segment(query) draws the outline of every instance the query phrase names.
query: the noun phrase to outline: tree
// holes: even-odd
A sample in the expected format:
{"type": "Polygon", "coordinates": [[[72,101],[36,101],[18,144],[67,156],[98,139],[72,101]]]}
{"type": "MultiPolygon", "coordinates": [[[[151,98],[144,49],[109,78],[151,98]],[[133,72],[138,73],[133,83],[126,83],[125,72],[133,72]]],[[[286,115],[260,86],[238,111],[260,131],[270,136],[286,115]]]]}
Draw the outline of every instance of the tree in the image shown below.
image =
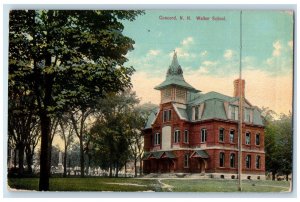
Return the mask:
{"type": "Polygon", "coordinates": [[[123,24],[117,20],[134,20],[142,11],[108,11],[42,10],[37,11],[33,10],[14,10],[10,12],[9,47],[9,69],[12,80],[18,75],[18,79],[26,81],[33,93],[35,99],[34,103],[40,120],[41,128],[41,145],[39,190],[49,190],[49,141],[51,121],[51,115],[61,112],[65,112],[77,108],[91,106],[95,100],[104,96],[106,92],[117,92],[125,87],[130,86],[130,76],[134,69],[122,66],[126,60],[125,56],[129,50],[132,50],[134,41],[122,34],[123,28],[123,24]]]}
{"type": "Polygon", "coordinates": [[[265,142],[266,164],[266,171],[272,172],[272,180],[276,180],[275,179],[276,174],[285,174],[288,181],[288,176],[292,171],[292,141],[293,143],[292,136],[292,114],[287,115],[281,114],[278,120],[274,119],[273,115],[277,115],[275,113],[267,109],[264,109],[264,114],[266,114],[265,123],[265,142]]]}
{"type": "Polygon", "coordinates": [[[286,180],[288,180],[288,175],[292,173],[292,160],[293,152],[292,154],[293,144],[293,139],[292,120],[292,116],[290,112],[289,115],[287,115],[281,114],[280,118],[278,121],[278,133],[280,134],[278,138],[278,142],[279,146],[278,146],[280,153],[279,152],[278,157],[280,160],[280,164],[279,171],[280,173],[285,175],[286,176],[286,180]]]}
{"type": "Polygon", "coordinates": [[[127,112],[127,117],[126,115],[128,125],[127,134],[129,144],[131,153],[134,161],[135,173],[135,177],[137,177],[137,163],[139,160],[140,166],[140,170],[139,174],[141,175],[141,163],[143,151],[143,138],[142,131],[145,125],[147,118],[147,116],[142,112],[141,108],[135,108],[131,111],[127,112]]]}
{"type": "Polygon", "coordinates": [[[125,164],[129,158],[129,148],[130,144],[128,135],[130,130],[129,115],[134,106],[139,102],[135,94],[129,90],[116,94],[109,94],[106,99],[99,100],[99,111],[97,117],[97,121],[93,125],[90,131],[90,138],[93,143],[94,149],[101,153],[100,156],[104,156],[104,160],[103,164],[107,166],[107,161],[108,159],[109,172],[109,176],[112,177],[112,170],[115,169],[115,174],[118,178],[118,172],[125,164]]]}
{"type": "Polygon", "coordinates": [[[69,118],[66,114],[65,116],[61,117],[59,121],[60,131],[60,137],[63,139],[64,143],[64,162],[63,167],[64,165],[64,170],[63,177],[66,177],[67,173],[67,159],[68,149],[71,143],[73,142],[74,138],[74,128],[72,127],[72,123],[69,122],[69,118]]]}
{"type": "MultiPolygon", "coordinates": [[[[9,102],[8,109],[9,113],[8,120],[8,134],[11,147],[13,144],[15,148],[15,156],[18,150],[18,172],[19,176],[22,176],[24,172],[24,153],[26,148],[27,158],[27,163],[29,163],[32,151],[30,152],[31,146],[36,147],[36,140],[39,134],[36,134],[34,130],[37,124],[37,119],[34,113],[34,109],[32,101],[33,98],[32,93],[28,88],[28,86],[24,85],[23,81],[19,81],[20,85],[19,87],[15,83],[11,82],[9,85],[9,102]]],[[[30,163],[28,164],[29,173],[31,171],[30,163]]]]}
{"type": "Polygon", "coordinates": [[[73,126],[75,133],[79,140],[80,150],[80,161],[81,173],[81,177],[84,177],[84,143],[85,135],[87,134],[87,130],[86,121],[93,111],[93,110],[89,108],[90,109],[80,109],[72,113],[70,113],[71,122],[73,126]]]}
{"type": "Polygon", "coordinates": [[[32,170],[33,160],[35,152],[35,149],[40,139],[40,129],[36,124],[36,127],[31,130],[31,134],[27,140],[25,147],[26,158],[28,171],[29,174],[32,174],[32,170]]]}

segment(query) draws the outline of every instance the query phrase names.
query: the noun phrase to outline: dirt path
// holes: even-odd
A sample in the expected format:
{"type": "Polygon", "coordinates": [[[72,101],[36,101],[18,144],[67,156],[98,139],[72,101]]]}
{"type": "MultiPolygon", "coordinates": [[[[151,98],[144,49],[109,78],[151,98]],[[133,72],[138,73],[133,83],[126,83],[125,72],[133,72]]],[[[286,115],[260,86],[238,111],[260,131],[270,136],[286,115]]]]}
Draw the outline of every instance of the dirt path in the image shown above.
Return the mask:
{"type": "Polygon", "coordinates": [[[166,189],[168,190],[166,191],[172,192],[173,190],[172,191],[173,186],[166,184],[162,182],[162,179],[157,179],[159,183],[161,186],[161,188],[166,189]]]}
{"type": "Polygon", "coordinates": [[[131,186],[135,186],[146,187],[146,185],[135,184],[131,183],[105,183],[107,184],[111,184],[120,185],[131,186]]]}

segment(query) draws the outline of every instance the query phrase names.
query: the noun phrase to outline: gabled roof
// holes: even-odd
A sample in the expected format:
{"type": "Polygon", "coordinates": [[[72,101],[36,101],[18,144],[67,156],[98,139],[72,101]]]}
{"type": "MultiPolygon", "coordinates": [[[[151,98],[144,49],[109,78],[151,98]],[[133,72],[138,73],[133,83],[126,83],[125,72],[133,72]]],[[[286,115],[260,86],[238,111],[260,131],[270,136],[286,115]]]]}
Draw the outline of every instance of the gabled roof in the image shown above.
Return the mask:
{"type": "Polygon", "coordinates": [[[160,90],[172,85],[175,85],[180,87],[185,88],[193,92],[200,92],[189,84],[184,80],[183,73],[181,66],[179,65],[176,52],[174,52],[174,53],[171,65],[170,65],[166,75],[166,79],[162,83],[155,87],[156,90],[160,90]]]}
{"type": "Polygon", "coordinates": [[[159,108],[156,108],[152,109],[149,115],[145,126],[144,129],[148,129],[151,128],[153,123],[156,118],[157,114],[159,110],[159,108]]]}
{"type": "Polygon", "coordinates": [[[191,155],[190,157],[193,158],[209,158],[209,157],[208,153],[204,150],[195,150],[191,155]]]}
{"type": "Polygon", "coordinates": [[[155,152],[145,152],[143,158],[141,159],[145,160],[153,158],[155,159],[166,158],[176,158],[176,157],[172,151],[157,151],[155,152]]]}

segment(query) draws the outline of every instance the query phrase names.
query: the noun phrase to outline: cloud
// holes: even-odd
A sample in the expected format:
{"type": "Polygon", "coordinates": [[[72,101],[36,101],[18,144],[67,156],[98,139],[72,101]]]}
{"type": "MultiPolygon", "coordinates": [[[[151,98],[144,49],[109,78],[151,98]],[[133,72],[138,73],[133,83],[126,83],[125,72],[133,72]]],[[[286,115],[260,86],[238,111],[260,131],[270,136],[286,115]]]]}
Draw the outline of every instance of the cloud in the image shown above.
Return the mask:
{"type": "Polygon", "coordinates": [[[231,60],[234,54],[234,51],[230,49],[226,49],[228,50],[225,50],[223,57],[226,59],[224,60],[231,60]]]}
{"type": "Polygon", "coordinates": [[[201,51],[200,54],[201,57],[203,57],[207,56],[208,52],[209,51],[204,50],[206,51],[201,51]]]}
{"type": "Polygon", "coordinates": [[[272,55],[275,57],[277,57],[281,55],[281,52],[282,46],[279,40],[273,43],[273,45],[274,49],[272,55]]]}
{"type": "Polygon", "coordinates": [[[293,49],[293,40],[292,40],[288,42],[288,46],[292,49],[293,49]]]}
{"type": "Polygon", "coordinates": [[[214,66],[218,63],[215,61],[211,61],[205,60],[207,61],[203,61],[202,64],[205,66],[214,66]]]}
{"type": "Polygon", "coordinates": [[[148,55],[155,56],[159,54],[160,53],[162,52],[159,50],[149,50],[147,54],[148,55]]]}
{"type": "Polygon", "coordinates": [[[184,39],[183,40],[181,43],[183,46],[187,46],[193,43],[194,41],[193,37],[188,37],[184,39]]]}

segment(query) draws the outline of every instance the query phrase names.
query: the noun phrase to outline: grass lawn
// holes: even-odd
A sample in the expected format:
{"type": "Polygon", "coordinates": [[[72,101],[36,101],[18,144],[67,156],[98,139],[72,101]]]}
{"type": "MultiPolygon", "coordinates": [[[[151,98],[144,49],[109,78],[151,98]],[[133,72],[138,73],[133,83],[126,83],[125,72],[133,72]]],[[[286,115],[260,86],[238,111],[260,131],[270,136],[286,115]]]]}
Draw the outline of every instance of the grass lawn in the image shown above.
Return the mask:
{"type": "MultiPolygon", "coordinates": [[[[184,180],[167,179],[165,180],[161,180],[162,183],[169,185],[173,188],[170,189],[174,192],[237,192],[238,180],[228,180],[206,179],[196,180],[198,179],[184,180]]],[[[261,181],[243,180],[242,183],[242,191],[245,192],[281,192],[289,190],[290,182],[282,181],[271,181],[267,180],[265,181],[261,181]]]]}
{"type": "MultiPolygon", "coordinates": [[[[156,180],[146,180],[130,178],[50,178],[50,191],[120,191],[122,192],[126,191],[130,192],[139,191],[162,191],[159,182],[156,180]]],[[[38,186],[39,180],[38,178],[8,178],[8,184],[11,188],[27,190],[38,190],[38,186]]]]}
{"type": "MultiPolygon", "coordinates": [[[[50,178],[50,191],[109,191],[124,192],[147,191],[164,192],[168,191],[177,192],[237,192],[237,180],[228,180],[206,179],[146,179],[124,178],[90,178],[50,178]]],[[[242,182],[243,192],[284,192],[289,190],[290,182],[282,181],[258,181],[246,180],[242,182]]],[[[38,190],[38,178],[8,178],[8,184],[11,188],[27,190],[38,190]]]]}

